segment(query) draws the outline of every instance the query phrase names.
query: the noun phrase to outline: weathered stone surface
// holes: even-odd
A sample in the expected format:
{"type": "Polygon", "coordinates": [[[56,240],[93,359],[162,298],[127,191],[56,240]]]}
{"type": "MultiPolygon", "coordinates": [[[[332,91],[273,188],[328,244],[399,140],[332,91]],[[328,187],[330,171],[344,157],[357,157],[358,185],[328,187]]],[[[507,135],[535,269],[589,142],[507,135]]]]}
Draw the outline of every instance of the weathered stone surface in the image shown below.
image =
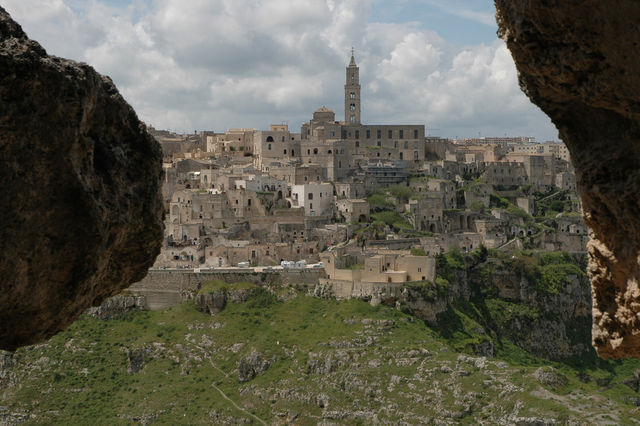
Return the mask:
{"type": "Polygon", "coordinates": [[[521,88],[554,122],[571,154],[583,203],[585,221],[592,231],[589,246],[589,272],[592,284],[593,308],[593,344],[602,358],[640,357],[640,266],[639,262],[640,246],[640,86],[640,32],[636,31],[640,14],[640,3],[633,0],[619,0],[614,3],[591,0],[495,0],[500,36],[505,40],[518,68],[521,88]]]}
{"type": "Polygon", "coordinates": [[[130,295],[120,294],[107,299],[100,305],[96,307],[92,307],[86,310],[84,314],[103,320],[108,320],[120,316],[133,310],[146,308],[146,300],[145,296],[139,295],[130,295]]]}
{"type": "Polygon", "coordinates": [[[257,351],[253,350],[249,355],[241,359],[238,364],[238,377],[240,382],[250,381],[258,375],[263,373],[270,367],[271,363],[269,360],[264,359],[263,355],[257,351]]]}
{"type": "Polygon", "coordinates": [[[48,338],[72,322],[85,309],[119,292],[133,282],[141,280],[159,252],[162,236],[162,207],[160,193],[162,172],[160,148],[109,79],[100,75],[87,65],[47,55],[38,43],[29,39],[18,24],[0,7],[0,181],[2,185],[0,233],[0,325],[0,348],[10,350],[48,338]]]}

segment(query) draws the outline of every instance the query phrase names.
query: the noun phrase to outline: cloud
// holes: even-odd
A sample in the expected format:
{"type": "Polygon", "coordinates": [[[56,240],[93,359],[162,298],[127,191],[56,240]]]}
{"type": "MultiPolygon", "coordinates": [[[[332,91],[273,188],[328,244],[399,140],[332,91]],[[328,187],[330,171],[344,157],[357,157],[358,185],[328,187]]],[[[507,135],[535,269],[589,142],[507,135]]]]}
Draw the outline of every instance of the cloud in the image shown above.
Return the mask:
{"type": "MultiPolygon", "coordinates": [[[[312,0],[301,2],[286,0],[194,0],[187,2],[176,0],[137,1],[121,6],[96,1],[56,0],[5,0],[5,7],[33,38],[41,42],[51,53],[90,63],[100,72],[110,76],[143,120],[156,127],[186,131],[210,129],[222,131],[232,127],[266,128],[272,122],[288,121],[294,130],[322,104],[334,109],[338,118],[342,116],[344,72],[353,45],[361,74],[364,120],[369,123],[412,123],[438,127],[442,136],[472,136],[478,134],[531,134],[545,139],[554,137],[556,133],[548,119],[529,103],[518,88],[515,67],[502,41],[461,48],[424,29],[418,22],[392,23],[368,22],[372,5],[370,0],[312,0]]],[[[468,14],[467,18],[487,21],[487,16],[468,14]]]]}

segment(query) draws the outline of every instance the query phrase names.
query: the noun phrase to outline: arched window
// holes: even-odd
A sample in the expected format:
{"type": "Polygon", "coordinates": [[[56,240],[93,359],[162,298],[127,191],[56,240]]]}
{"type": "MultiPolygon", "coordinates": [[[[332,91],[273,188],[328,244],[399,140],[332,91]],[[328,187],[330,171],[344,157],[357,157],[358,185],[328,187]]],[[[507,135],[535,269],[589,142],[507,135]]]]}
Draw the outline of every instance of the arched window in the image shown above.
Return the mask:
{"type": "Polygon", "coordinates": [[[272,136],[268,136],[266,140],[266,142],[274,142],[274,140],[272,136]]]}

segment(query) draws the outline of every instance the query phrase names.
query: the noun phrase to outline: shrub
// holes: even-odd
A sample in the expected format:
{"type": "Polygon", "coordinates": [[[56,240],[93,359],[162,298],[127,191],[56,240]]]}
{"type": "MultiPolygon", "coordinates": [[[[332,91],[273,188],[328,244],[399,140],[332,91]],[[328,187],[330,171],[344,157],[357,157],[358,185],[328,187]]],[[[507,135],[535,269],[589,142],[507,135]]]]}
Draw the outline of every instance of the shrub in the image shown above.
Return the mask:
{"type": "Polygon", "coordinates": [[[411,248],[411,255],[416,256],[428,256],[422,247],[413,247],[415,248],[411,248]]]}

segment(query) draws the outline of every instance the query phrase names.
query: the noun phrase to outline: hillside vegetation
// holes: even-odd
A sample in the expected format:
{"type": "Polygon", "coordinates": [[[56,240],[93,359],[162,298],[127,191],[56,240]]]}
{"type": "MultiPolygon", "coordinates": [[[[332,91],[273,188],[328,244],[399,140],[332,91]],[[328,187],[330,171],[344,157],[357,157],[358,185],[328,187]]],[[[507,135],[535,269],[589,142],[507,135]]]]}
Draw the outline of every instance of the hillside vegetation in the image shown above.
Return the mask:
{"type": "MultiPolygon", "coordinates": [[[[479,321],[461,308],[453,308],[446,314],[453,323],[430,327],[412,315],[384,305],[374,306],[359,300],[341,301],[312,298],[299,290],[287,289],[270,296],[259,290],[245,303],[230,303],[215,317],[198,311],[192,300],[162,312],[134,311],[107,321],[85,316],[47,343],[21,349],[13,354],[3,353],[0,358],[0,423],[52,424],[230,424],[250,422],[254,424],[316,424],[429,423],[502,424],[575,421],[585,423],[636,424],[639,417],[638,373],[640,361],[604,362],[588,356],[564,362],[543,361],[505,339],[496,347],[493,359],[472,354],[465,339],[486,333],[479,321]]],[[[521,305],[513,303],[496,308],[508,315],[511,309],[521,312],[521,305]]]]}

